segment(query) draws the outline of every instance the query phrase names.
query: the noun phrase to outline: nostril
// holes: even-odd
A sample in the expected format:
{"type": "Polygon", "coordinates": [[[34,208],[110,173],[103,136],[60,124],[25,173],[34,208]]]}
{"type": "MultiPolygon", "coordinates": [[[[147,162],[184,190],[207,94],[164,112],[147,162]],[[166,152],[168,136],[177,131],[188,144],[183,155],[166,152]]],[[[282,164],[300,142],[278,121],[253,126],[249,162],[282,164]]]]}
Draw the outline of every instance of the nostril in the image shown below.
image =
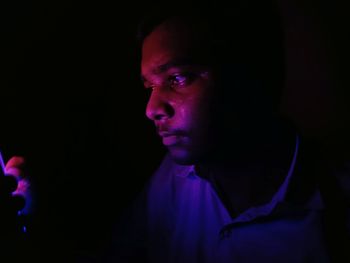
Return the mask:
{"type": "Polygon", "coordinates": [[[159,115],[155,115],[154,119],[158,121],[158,120],[162,120],[164,117],[164,115],[158,114],[159,115]]]}
{"type": "Polygon", "coordinates": [[[155,113],[154,118],[156,120],[161,120],[167,118],[171,118],[174,114],[174,109],[171,105],[167,104],[163,104],[161,108],[155,113]]]}

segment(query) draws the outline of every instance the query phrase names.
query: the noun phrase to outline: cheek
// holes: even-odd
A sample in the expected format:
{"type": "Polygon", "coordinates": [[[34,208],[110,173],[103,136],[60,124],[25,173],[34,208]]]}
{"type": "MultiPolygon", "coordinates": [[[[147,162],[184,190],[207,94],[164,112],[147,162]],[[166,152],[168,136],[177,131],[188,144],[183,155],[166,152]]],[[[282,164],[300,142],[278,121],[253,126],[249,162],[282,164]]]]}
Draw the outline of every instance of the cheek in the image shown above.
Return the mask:
{"type": "Polygon", "coordinates": [[[210,119],[209,105],[205,99],[203,98],[193,97],[187,102],[186,107],[182,107],[180,111],[184,121],[185,121],[187,126],[189,127],[198,135],[208,128],[209,123],[210,119]]]}
{"type": "Polygon", "coordinates": [[[207,128],[210,119],[210,113],[211,97],[209,93],[210,90],[208,85],[201,83],[198,85],[193,85],[188,93],[182,95],[177,101],[176,106],[177,116],[177,120],[181,122],[187,129],[193,130],[197,135],[198,131],[207,128]]]}

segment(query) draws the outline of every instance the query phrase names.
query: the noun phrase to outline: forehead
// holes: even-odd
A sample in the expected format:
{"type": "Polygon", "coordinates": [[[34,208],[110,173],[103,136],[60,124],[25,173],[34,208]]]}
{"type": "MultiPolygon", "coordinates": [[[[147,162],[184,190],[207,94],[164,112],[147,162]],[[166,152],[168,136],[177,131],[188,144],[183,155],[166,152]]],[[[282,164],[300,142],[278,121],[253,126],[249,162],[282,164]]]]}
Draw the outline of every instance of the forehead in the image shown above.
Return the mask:
{"type": "Polygon", "coordinates": [[[146,74],[160,65],[167,63],[172,60],[186,60],[194,62],[199,59],[202,60],[205,55],[202,48],[205,46],[204,35],[199,29],[198,25],[194,26],[178,18],[173,18],[164,22],[155,28],[144,40],[142,48],[142,56],[141,69],[144,75],[146,74]]]}

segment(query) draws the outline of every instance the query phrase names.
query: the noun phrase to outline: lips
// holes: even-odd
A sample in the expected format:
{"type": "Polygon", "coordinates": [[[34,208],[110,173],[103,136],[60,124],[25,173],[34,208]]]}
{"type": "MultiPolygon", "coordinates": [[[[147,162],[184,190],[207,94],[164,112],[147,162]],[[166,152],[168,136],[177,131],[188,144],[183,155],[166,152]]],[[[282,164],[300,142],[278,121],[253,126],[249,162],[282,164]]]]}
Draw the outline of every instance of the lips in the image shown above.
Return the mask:
{"type": "Polygon", "coordinates": [[[180,140],[180,136],[176,135],[172,135],[168,136],[162,137],[162,141],[165,146],[170,146],[178,144],[180,140]]]}
{"type": "Polygon", "coordinates": [[[165,146],[170,146],[178,144],[183,136],[179,133],[175,132],[163,131],[159,131],[158,134],[162,137],[162,141],[165,146]]]}

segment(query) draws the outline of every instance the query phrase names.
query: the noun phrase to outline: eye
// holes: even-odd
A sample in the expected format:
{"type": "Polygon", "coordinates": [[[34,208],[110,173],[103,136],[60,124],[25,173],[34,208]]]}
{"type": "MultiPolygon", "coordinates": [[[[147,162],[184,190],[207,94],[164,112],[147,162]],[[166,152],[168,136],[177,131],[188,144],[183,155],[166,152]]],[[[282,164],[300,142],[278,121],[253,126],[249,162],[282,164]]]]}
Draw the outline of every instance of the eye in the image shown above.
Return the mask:
{"type": "Polygon", "coordinates": [[[170,87],[176,89],[176,88],[180,88],[184,86],[188,85],[192,82],[194,78],[194,74],[190,73],[183,73],[181,74],[175,74],[169,77],[168,79],[168,83],[170,87]]]}

